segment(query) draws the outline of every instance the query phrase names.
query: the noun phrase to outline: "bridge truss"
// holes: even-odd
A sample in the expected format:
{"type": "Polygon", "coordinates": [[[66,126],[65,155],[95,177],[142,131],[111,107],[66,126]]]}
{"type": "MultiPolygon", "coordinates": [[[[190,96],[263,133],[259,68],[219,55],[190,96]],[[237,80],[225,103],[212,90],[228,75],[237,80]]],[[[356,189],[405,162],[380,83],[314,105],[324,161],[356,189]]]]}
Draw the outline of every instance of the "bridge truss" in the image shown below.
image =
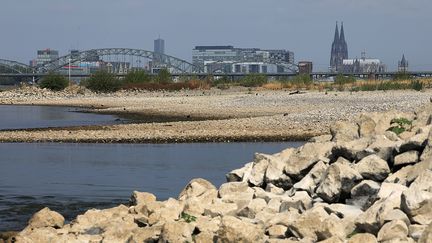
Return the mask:
{"type": "Polygon", "coordinates": [[[25,64],[18,62],[10,60],[2,59],[0,59],[0,70],[1,72],[5,71],[9,72],[11,71],[14,73],[30,73],[32,72],[32,68],[29,66],[25,64]]]}
{"type": "Polygon", "coordinates": [[[56,71],[64,67],[71,65],[76,65],[80,63],[87,62],[103,61],[109,65],[117,64],[118,65],[128,65],[128,69],[136,67],[140,68],[144,67],[145,62],[141,59],[150,59],[154,64],[171,69],[173,73],[190,73],[197,68],[192,64],[184,60],[171,56],[141,49],[119,48],[105,48],[103,49],[94,49],[70,54],[59,58],[42,66],[36,67],[37,73],[43,73],[52,71],[56,71]]]}

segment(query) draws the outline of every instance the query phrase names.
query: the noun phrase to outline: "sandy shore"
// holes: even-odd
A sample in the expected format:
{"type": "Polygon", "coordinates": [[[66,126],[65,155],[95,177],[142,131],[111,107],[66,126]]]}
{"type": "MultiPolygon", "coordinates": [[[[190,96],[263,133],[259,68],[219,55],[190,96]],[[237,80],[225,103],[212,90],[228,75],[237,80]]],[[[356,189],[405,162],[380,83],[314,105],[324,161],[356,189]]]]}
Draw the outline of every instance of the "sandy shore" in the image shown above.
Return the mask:
{"type": "Polygon", "coordinates": [[[139,142],[191,142],[234,141],[284,141],[305,140],[311,137],[328,133],[330,124],[338,120],[351,120],[360,113],[391,110],[410,111],[428,102],[432,96],[432,90],[421,92],[412,91],[340,92],[322,92],[312,91],[301,94],[290,95],[288,91],[271,91],[242,89],[168,92],[119,92],[112,94],[95,94],[75,87],[58,93],[32,88],[0,92],[0,104],[45,105],[68,106],[89,108],[93,112],[113,114],[135,119],[132,124],[70,128],[5,131],[0,131],[0,142],[139,142]],[[154,121],[151,123],[142,123],[146,121],[154,121]]]}

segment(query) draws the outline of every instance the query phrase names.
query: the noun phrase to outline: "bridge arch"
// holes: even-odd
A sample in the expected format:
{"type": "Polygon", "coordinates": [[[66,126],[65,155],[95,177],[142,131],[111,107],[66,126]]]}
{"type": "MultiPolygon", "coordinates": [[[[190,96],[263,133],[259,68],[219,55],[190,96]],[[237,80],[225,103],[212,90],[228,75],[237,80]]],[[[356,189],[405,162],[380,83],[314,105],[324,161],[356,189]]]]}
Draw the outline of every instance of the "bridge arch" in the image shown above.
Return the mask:
{"type": "Polygon", "coordinates": [[[8,70],[10,70],[17,73],[25,73],[32,72],[32,68],[28,65],[15,61],[4,59],[0,59],[0,67],[2,67],[8,70]]]}
{"type": "Polygon", "coordinates": [[[181,59],[171,56],[141,49],[121,48],[105,48],[101,49],[93,49],[70,54],[61,57],[57,59],[38,67],[37,68],[37,72],[42,73],[51,71],[55,71],[65,66],[69,65],[69,63],[73,64],[75,63],[102,57],[107,56],[119,55],[140,57],[158,61],[160,63],[181,73],[190,73],[194,70],[196,70],[196,68],[193,64],[181,59]]]}

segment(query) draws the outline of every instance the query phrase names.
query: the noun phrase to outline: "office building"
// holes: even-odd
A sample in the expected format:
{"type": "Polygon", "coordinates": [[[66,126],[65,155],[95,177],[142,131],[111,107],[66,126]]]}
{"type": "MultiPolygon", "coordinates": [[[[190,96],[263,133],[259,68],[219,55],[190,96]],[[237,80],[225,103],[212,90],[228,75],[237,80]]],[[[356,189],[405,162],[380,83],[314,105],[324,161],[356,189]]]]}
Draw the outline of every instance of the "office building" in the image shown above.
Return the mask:
{"type": "Polygon", "coordinates": [[[38,50],[37,53],[36,64],[37,66],[41,66],[47,63],[49,63],[59,58],[59,53],[57,50],[45,49],[43,50],[38,50]]]}
{"type": "Polygon", "coordinates": [[[201,70],[210,73],[220,72],[225,73],[253,73],[257,72],[261,73],[280,72],[285,72],[289,71],[285,67],[294,63],[294,53],[286,50],[263,50],[256,48],[236,48],[230,45],[225,46],[196,46],[192,51],[192,63],[201,70]]]}

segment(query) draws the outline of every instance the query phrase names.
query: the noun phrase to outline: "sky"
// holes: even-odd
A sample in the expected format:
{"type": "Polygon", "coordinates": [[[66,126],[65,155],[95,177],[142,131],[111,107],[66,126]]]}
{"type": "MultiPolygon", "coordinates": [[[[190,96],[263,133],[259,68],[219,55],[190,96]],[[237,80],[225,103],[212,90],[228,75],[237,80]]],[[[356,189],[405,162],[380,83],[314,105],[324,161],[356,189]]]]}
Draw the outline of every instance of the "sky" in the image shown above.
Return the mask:
{"type": "Polygon", "coordinates": [[[0,58],[14,60],[26,63],[36,57],[36,50],[48,48],[60,50],[60,54],[65,54],[71,49],[86,50],[96,48],[120,47],[153,50],[153,40],[159,36],[166,41],[166,54],[190,61],[193,47],[197,45],[232,45],[236,47],[253,47],[265,49],[286,49],[294,52],[296,62],[304,60],[313,61],[315,71],[326,71],[329,65],[330,53],[336,21],[344,22],[345,32],[350,58],[360,57],[362,51],[366,51],[366,56],[380,59],[392,70],[396,69],[398,61],[404,53],[410,64],[410,70],[432,70],[432,13],[432,1],[428,0],[216,0],[86,0],[1,0],[0,9],[0,58]]]}

